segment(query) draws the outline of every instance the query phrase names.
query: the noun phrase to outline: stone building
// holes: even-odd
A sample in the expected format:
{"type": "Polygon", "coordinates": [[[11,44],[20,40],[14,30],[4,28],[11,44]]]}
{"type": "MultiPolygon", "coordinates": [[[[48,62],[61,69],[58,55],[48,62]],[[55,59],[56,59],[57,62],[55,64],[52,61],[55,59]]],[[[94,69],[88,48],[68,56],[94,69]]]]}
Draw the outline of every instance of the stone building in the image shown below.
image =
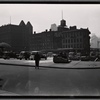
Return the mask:
{"type": "Polygon", "coordinates": [[[80,28],[82,29],[77,29],[77,27],[75,26],[71,26],[68,28],[67,24],[66,26],[66,22],[63,18],[60,22],[60,24],[57,28],[57,30],[51,30],[53,29],[43,31],[43,32],[38,33],[34,32],[33,34],[33,27],[30,22],[26,22],[28,23],[26,25],[23,20],[21,21],[19,25],[13,25],[11,24],[3,26],[0,27],[0,42],[5,42],[11,45],[13,51],[19,52],[22,51],[40,51],[49,51],[63,49],[67,50],[67,51],[71,49],[76,52],[80,52],[89,53],[90,51],[90,35],[89,37],[90,32],[88,28],[86,29],[80,28]]]}
{"type": "Polygon", "coordinates": [[[77,27],[75,26],[71,26],[68,28],[66,24],[66,22],[63,18],[60,22],[60,25],[56,28],[58,28],[57,31],[52,31],[51,28],[48,32],[47,30],[43,32],[39,33],[37,33],[33,34],[32,39],[32,50],[46,50],[44,51],[49,50],[59,50],[64,49],[68,51],[72,49],[73,51],[78,52],[87,53],[87,55],[90,51],[90,38],[89,34],[91,34],[88,28],[86,29],[80,28],[82,29],[77,29],[77,27]]]}
{"type": "Polygon", "coordinates": [[[2,42],[9,43],[7,44],[11,45],[12,48],[11,49],[16,52],[19,52],[23,50],[29,50],[30,49],[30,45],[31,41],[30,42],[31,38],[30,40],[31,36],[30,36],[32,33],[32,26],[30,22],[27,22],[26,26],[23,20],[22,20],[19,25],[15,25],[11,24],[5,25],[0,27],[0,44],[2,42]]]}

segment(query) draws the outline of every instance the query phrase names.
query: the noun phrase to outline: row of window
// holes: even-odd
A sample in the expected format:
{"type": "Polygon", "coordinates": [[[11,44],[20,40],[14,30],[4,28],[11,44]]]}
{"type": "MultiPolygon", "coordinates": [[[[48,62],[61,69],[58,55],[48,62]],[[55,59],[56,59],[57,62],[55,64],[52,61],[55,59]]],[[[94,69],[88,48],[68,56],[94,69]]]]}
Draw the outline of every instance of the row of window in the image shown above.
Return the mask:
{"type": "Polygon", "coordinates": [[[82,39],[80,38],[76,38],[78,39],[63,39],[63,43],[71,43],[82,42],[82,39]]]}
{"type": "Polygon", "coordinates": [[[77,37],[75,36],[79,37],[83,36],[83,33],[82,32],[78,32],[76,33],[63,33],[63,37],[77,37]]]}
{"type": "Polygon", "coordinates": [[[49,46],[45,46],[39,47],[41,46],[36,46],[32,48],[39,49],[53,49],[52,45],[51,47],[49,46]]]}
{"type": "Polygon", "coordinates": [[[81,44],[67,44],[69,45],[64,45],[61,47],[66,48],[83,48],[83,45],[81,44]]]}
{"type": "Polygon", "coordinates": [[[33,40],[34,44],[35,42],[38,43],[46,43],[44,42],[48,43],[46,42],[52,42],[52,39],[37,39],[33,40]]]}

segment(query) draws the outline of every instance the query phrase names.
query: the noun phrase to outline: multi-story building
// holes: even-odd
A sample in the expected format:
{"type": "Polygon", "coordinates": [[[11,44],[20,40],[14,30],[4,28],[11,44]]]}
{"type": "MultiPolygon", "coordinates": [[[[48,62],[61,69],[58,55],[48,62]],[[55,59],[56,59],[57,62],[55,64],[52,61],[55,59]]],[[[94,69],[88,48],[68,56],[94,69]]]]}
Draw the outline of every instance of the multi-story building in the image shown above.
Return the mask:
{"type": "Polygon", "coordinates": [[[32,43],[31,48],[31,50],[45,50],[43,51],[48,50],[54,49],[53,44],[54,39],[53,41],[54,33],[54,32],[50,30],[51,31],[47,31],[46,29],[46,31],[39,33],[34,33],[32,36],[32,40],[31,45],[32,43]]]}
{"type": "Polygon", "coordinates": [[[62,19],[59,26],[58,25],[58,30],[56,31],[52,31],[51,28],[48,32],[47,30],[44,32],[39,33],[35,33],[32,37],[33,38],[32,41],[32,49],[35,50],[48,50],[52,49],[50,50],[56,49],[58,50],[63,49],[67,51],[72,50],[76,52],[80,52],[89,53],[90,51],[90,35],[89,37],[90,32],[88,28],[86,29],[77,29],[77,27],[75,26],[73,26],[69,28],[67,27],[66,22],[64,19],[62,19]]]}
{"type": "Polygon", "coordinates": [[[44,32],[38,33],[34,32],[34,35],[33,32],[33,28],[30,22],[27,22],[26,26],[24,22],[25,21],[21,21],[19,25],[13,25],[11,24],[3,26],[0,27],[0,42],[5,42],[11,45],[12,49],[12,50],[16,51],[20,51],[24,50],[31,51],[37,50],[48,51],[63,49],[68,50],[72,49],[73,50],[76,52],[82,52],[89,53],[90,49],[90,35],[89,37],[90,32],[88,28],[86,29],[77,29],[77,27],[76,26],[72,26],[68,28],[67,24],[66,26],[66,22],[63,18],[60,22],[60,25],[56,28],[58,29],[53,31],[52,29],[43,31],[44,32]]]}
{"type": "Polygon", "coordinates": [[[29,50],[30,46],[29,44],[32,42],[30,40],[31,36],[30,36],[32,33],[32,24],[31,26],[30,22],[27,22],[26,26],[24,22],[25,21],[21,21],[19,25],[14,25],[10,24],[6,25],[0,27],[0,44],[2,42],[9,43],[7,44],[11,45],[12,48],[10,48],[14,51],[18,52],[24,50],[29,50]]]}

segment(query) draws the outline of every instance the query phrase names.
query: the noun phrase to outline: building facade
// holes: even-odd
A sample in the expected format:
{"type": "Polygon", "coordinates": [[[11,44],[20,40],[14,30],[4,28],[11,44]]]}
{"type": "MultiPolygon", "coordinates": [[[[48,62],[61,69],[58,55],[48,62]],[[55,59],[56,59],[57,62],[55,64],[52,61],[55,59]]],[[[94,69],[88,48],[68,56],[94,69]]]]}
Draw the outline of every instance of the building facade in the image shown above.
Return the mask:
{"type": "Polygon", "coordinates": [[[65,49],[67,51],[72,49],[73,51],[78,52],[84,53],[88,54],[90,51],[90,38],[89,34],[91,34],[88,28],[86,29],[78,29],[76,28],[78,27],[74,26],[68,28],[66,24],[66,21],[63,19],[62,19],[59,26],[58,27],[57,31],[52,31],[51,28],[48,32],[47,30],[43,32],[39,33],[37,33],[33,34],[32,39],[32,47],[31,45],[32,49],[31,50],[56,50],[65,49]]]}
{"type": "Polygon", "coordinates": [[[76,26],[72,26],[68,28],[67,24],[66,26],[66,22],[63,18],[60,22],[60,24],[57,28],[57,30],[54,30],[50,29],[49,31],[47,30],[44,31],[39,33],[33,32],[33,28],[30,22],[27,22],[27,24],[24,23],[24,21],[21,21],[19,25],[14,25],[10,24],[5,26],[1,26],[0,29],[0,42],[5,42],[11,45],[13,51],[19,52],[20,51],[41,51],[48,51],[53,50],[64,49],[68,50],[72,49],[76,52],[82,52],[89,53],[90,51],[90,38],[89,34],[91,34],[88,28],[86,29],[77,29],[77,27],[76,26]]]}
{"type": "Polygon", "coordinates": [[[31,41],[30,37],[32,36],[30,36],[32,33],[32,26],[29,21],[25,26],[25,24],[23,20],[22,20],[19,25],[14,25],[10,24],[3,26],[0,27],[0,44],[2,42],[9,43],[7,44],[11,45],[11,49],[16,52],[19,52],[23,50],[29,50],[30,49],[30,45],[29,44],[31,43],[30,39],[31,41]]]}

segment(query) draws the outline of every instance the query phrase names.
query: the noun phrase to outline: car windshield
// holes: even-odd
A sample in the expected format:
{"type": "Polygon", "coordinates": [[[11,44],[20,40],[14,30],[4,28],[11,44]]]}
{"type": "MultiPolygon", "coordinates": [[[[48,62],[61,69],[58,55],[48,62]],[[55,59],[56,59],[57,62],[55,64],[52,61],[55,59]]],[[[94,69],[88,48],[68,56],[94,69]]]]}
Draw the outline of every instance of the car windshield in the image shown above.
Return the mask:
{"type": "Polygon", "coordinates": [[[63,4],[59,2],[59,4],[54,3],[54,4],[50,3],[38,4],[27,3],[23,4],[24,3],[18,4],[0,4],[0,89],[0,95],[8,95],[31,96],[37,96],[35,97],[42,96],[67,96],[71,97],[78,96],[100,96],[100,4],[86,4],[86,2],[82,4],[81,3],[69,4],[65,3],[63,4]]]}

